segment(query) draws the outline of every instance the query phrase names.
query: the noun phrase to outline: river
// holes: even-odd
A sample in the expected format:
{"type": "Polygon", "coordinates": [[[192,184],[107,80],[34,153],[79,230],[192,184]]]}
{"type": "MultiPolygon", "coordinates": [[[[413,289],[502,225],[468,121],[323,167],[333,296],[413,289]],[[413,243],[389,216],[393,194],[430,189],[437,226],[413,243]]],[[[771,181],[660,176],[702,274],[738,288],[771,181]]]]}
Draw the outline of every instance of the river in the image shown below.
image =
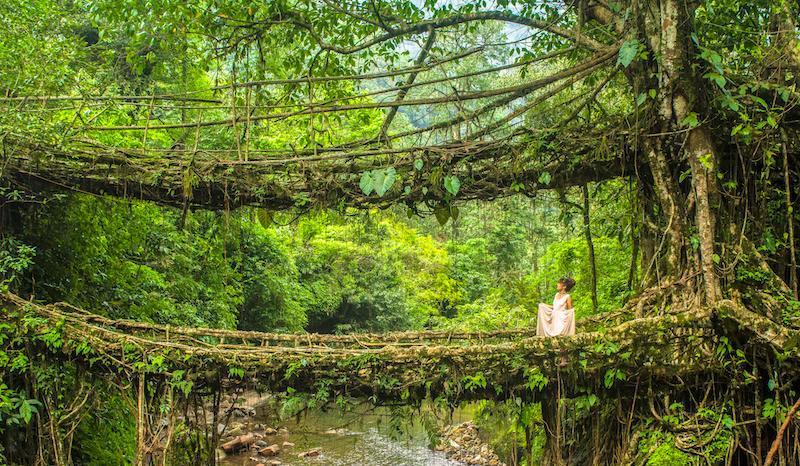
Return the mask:
{"type": "MultiPolygon", "coordinates": [[[[428,446],[428,437],[419,422],[405,422],[402,429],[398,430],[396,423],[391,423],[392,415],[388,408],[369,409],[365,406],[358,406],[357,412],[343,413],[334,408],[328,411],[310,410],[302,416],[281,420],[277,419],[271,410],[259,406],[254,417],[247,420],[251,423],[257,423],[276,428],[282,427],[287,430],[265,438],[266,443],[282,445],[284,441],[294,443],[293,447],[282,447],[280,454],[275,459],[287,466],[461,466],[464,464],[448,460],[441,452],[432,451],[428,446]],[[313,458],[299,458],[298,453],[316,448],[321,450],[320,456],[313,458]]],[[[230,466],[254,466],[258,462],[248,459],[254,454],[246,453],[224,458],[220,464],[230,466]]],[[[453,416],[452,423],[459,423],[468,420],[469,413],[457,411],[453,416]]]]}

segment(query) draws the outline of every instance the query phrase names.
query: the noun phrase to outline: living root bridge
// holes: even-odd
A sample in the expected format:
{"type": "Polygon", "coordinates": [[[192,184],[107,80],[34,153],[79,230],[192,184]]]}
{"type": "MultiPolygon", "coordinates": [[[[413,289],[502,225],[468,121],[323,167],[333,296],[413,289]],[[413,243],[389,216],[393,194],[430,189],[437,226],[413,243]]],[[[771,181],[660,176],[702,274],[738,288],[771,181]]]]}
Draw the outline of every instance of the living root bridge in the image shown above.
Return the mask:
{"type": "Polygon", "coordinates": [[[326,148],[278,153],[250,153],[248,160],[237,160],[235,151],[154,152],[108,147],[87,141],[75,144],[67,149],[28,140],[0,140],[0,147],[7,155],[0,176],[25,192],[36,193],[67,191],[153,201],[166,206],[222,210],[245,206],[257,206],[277,210],[297,208],[299,199],[329,206],[346,205],[364,208],[397,204],[438,203],[444,195],[439,179],[414,168],[415,159],[423,161],[426,167],[442,167],[443,173],[457,174],[463,182],[459,192],[459,200],[492,199],[519,193],[522,185],[529,195],[537,189],[561,188],[632,175],[635,167],[624,136],[609,138],[585,130],[562,138],[558,150],[551,152],[542,147],[532,156],[529,141],[461,141],[439,145],[399,148],[326,148]],[[364,194],[359,186],[362,173],[393,166],[401,182],[383,196],[364,194]],[[563,154],[586,155],[585,160],[570,162],[563,154]],[[551,176],[547,186],[538,181],[544,172],[551,176]],[[602,154],[597,154],[597,140],[604,141],[602,154]],[[523,159],[531,163],[523,169],[519,162],[523,159]]]}
{"type": "Polygon", "coordinates": [[[92,371],[172,379],[176,373],[195,387],[213,390],[241,384],[254,385],[265,390],[280,392],[290,388],[298,392],[316,393],[323,389],[330,396],[364,396],[383,403],[415,403],[428,396],[445,398],[453,402],[466,399],[502,399],[516,397],[534,401],[547,380],[561,374],[587,379],[602,379],[612,373],[615,386],[634,384],[638,379],[669,380],[701,373],[714,373],[722,368],[716,352],[721,334],[728,328],[796,358],[798,335],[726,300],[714,309],[700,308],[685,312],[629,320],[604,329],[590,330],[569,338],[539,338],[521,330],[485,333],[411,332],[363,335],[295,335],[168,327],[125,321],[114,321],[65,305],[39,305],[9,294],[3,296],[4,320],[48,357],[92,367],[92,371]]]}

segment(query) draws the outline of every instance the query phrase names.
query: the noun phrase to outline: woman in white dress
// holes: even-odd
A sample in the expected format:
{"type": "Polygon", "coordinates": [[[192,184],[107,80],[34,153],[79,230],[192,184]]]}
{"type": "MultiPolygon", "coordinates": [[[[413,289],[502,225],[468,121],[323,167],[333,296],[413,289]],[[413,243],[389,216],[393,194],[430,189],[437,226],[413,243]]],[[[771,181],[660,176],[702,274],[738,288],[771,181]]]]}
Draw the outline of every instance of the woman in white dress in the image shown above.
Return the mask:
{"type": "Polygon", "coordinates": [[[568,277],[562,277],[557,284],[557,294],[555,295],[552,307],[544,303],[540,303],[538,308],[537,331],[537,336],[545,336],[550,337],[575,335],[575,314],[571,297],[569,291],[575,286],[575,280],[568,277]]]}

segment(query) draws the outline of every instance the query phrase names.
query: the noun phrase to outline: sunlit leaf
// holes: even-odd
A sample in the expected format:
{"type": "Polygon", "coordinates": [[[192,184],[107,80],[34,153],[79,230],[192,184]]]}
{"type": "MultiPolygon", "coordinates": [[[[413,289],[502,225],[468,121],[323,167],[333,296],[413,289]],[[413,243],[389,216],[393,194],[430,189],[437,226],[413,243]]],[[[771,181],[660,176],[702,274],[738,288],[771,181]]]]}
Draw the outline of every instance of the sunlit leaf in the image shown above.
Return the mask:
{"type": "Polygon", "coordinates": [[[373,191],[374,187],[373,179],[370,172],[364,172],[360,180],[359,185],[362,191],[365,195],[369,195],[373,191]]]}
{"type": "Polygon", "coordinates": [[[458,177],[454,176],[445,176],[444,181],[444,187],[450,194],[455,196],[460,190],[461,183],[458,177]]]}

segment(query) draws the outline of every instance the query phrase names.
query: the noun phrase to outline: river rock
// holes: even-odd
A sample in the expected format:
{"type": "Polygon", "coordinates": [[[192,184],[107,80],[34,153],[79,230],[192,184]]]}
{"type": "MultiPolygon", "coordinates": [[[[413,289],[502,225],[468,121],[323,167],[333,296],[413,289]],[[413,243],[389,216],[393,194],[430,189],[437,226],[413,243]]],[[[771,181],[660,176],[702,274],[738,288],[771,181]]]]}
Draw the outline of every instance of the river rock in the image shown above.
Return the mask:
{"type": "Polygon", "coordinates": [[[280,448],[277,444],[273,444],[263,448],[259,450],[259,454],[265,456],[276,456],[280,453],[280,448]]]}
{"type": "Polygon", "coordinates": [[[236,407],[231,410],[231,414],[236,417],[247,417],[254,416],[256,413],[255,408],[247,406],[242,406],[240,407],[236,407]]]}
{"type": "Polygon", "coordinates": [[[258,440],[257,436],[251,433],[238,436],[228,441],[222,445],[222,449],[227,453],[232,453],[244,449],[248,448],[258,440]]]}
{"type": "Polygon", "coordinates": [[[318,457],[321,453],[321,449],[317,448],[315,448],[310,450],[302,452],[298,454],[298,457],[303,458],[318,457]]]}
{"type": "Polygon", "coordinates": [[[254,445],[259,448],[264,448],[268,446],[269,445],[266,441],[262,440],[257,440],[254,445]]]}
{"type": "Polygon", "coordinates": [[[220,430],[220,434],[224,429],[224,438],[230,438],[238,436],[244,433],[244,424],[236,422],[238,423],[233,423],[229,425],[227,429],[223,428],[226,426],[222,425],[222,430],[220,430]]]}
{"type": "Polygon", "coordinates": [[[295,444],[291,442],[285,441],[284,441],[282,445],[285,448],[290,448],[295,446],[295,444]]]}
{"type": "Polygon", "coordinates": [[[265,435],[274,435],[279,432],[276,429],[268,427],[265,427],[263,430],[265,435]]]}

